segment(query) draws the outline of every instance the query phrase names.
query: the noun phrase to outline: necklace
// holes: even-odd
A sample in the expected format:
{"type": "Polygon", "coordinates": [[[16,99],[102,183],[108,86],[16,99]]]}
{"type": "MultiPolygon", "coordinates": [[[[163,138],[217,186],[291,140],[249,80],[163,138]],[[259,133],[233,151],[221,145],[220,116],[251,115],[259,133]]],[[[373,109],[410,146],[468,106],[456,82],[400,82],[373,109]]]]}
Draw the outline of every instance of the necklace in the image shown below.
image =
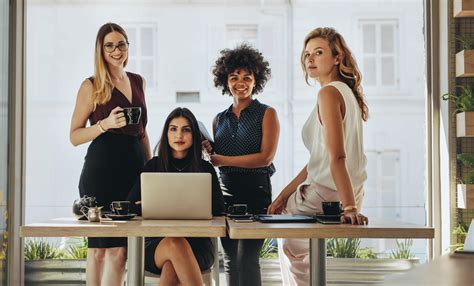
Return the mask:
{"type": "Polygon", "coordinates": [[[187,168],[190,164],[186,164],[184,167],[180,168],[179,168],[174,164],[171,162],[170,162],[172,166],[173,167],[179,172],[180,172],[187,168]]]}

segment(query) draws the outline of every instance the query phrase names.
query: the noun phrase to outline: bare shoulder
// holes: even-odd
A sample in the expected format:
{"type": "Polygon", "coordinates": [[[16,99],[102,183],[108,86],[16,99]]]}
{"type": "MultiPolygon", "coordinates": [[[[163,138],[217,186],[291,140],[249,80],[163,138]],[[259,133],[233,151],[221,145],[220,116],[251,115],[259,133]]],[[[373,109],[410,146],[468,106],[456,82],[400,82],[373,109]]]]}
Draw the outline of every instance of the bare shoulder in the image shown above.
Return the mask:
{"type": "Polygon", "coordinates": [[[93,106],[92,102],[93,102],[92,96],[93,94],[94,89],[93,84],[89,79],[85,79],[81,84],[77,96],[78,103],[85,104],[85,103],[90,106],[93,106]]]}
{"type": "Polygon", "coordinates": [[[276,125],[274,124],[279,124],[278,121],[279,121],[278,118],[276,110],[272,107],[267,107],[265,111],[263,119],[263,123],[264,125],[271,124],[271,126],[269,127],[276,125]]]}
{"type": "Polygon", "coordinates": [[[93,84],[90,79],[86,79],[81,83],[80,90],[81,91],[88,92],[92,92],[93,90],[93,84]]]}
{"type": "Polygon", "coordinates": [[[333,86],[329,85],[327,85],[320,89],[320,90],[318,94],[318,100],[320,104],[333,104],[342,103],[343,101],[342,95],[339,91],[338,89],[333,86]]]}
{"type": "Polygon", "coordinates": [[[277,114],[276,110],[272,107],[271,108],[270,106],[266,108],[264,116],[268,116],[275,117],[277,116],[277,114]]]}

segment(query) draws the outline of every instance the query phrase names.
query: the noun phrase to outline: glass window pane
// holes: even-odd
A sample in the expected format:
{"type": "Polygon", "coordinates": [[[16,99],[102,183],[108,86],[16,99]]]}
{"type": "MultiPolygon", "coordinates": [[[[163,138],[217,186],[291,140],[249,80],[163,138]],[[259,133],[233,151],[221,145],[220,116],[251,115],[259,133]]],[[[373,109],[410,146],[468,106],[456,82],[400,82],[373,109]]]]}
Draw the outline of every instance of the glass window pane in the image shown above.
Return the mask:
{"type": "Polygon", "coordinates": [[[129,59],[128,62],[126,69],[129,71],[134,72],[138,72],[137,61],[134,59],[129,59]]]}
{"type": "Polygon", "coordinates": [[[226,38],[227,46],[231,48],[235,47],[243,42],[246,42],[252,46],[257,47],[258,37],[258,25],[226,25],[226,38]]]}
{"type": "Polygon", "coordinates": [[[382,85],[394,85],[395,83],[394,61],[393,57],[382,57],[381,72],[382,70],[382,85]]]}
{"type": "Polygon", "coordinates": [[[250,41],[248,42],[256,41],[258,32],[256,27],[251,27],[253,28],[248,27],[250,28],[243,29],[242,34],[242,38],[245,40],[250,41]]]}
{"type": "Polygon", "coordinates": [[[141,55],[144,56],[153,56],[154,44],[154,37],[153,28],[149,27],[146,27],[141,29],[141,55]]]}
{"type": "Polygon", "coordinates": [[[371,86],[375,86],[376,84],[376,67],[375,58],[371,57],[365,57],[363,61],[363,72],[362,76],[365,84],[371,86]]]}
{"type": "Polygon", "coordinates": [[[398,158],[398,154],[396,153],[388,152],[384,152],[381,157],[381,166],[382,172],[381,172],[383,177],[395,177],[397,174],[398,158]]]}
{"type": "Polygon", "coordinates": [[[137,50],[137,44],[138,46],[137,39],[137,33],[136,28],[129,28],[127,27],[126,33],[127,31],[128,40],[130,44],[129,49],[129,56],[136,56],[137,50]]]}
{"type": "Polygon", "coordinates": [[[155,78],[153,64],[153,60],[142,60],[141,63],[141,67],[140,72],[142,76],[146,79],[147,85],[150,88],[155,87],[155,78]]]}
{"type": "Polygon", "coordinates": [[[385,53],[390,53],[394,52],[394,25],[390,24],[385,24],[381,25],[381,51],[385,53]]]}
{"type": "Polygon", "coordinates": [[[373,24],[364,24],[363,27],[363,52],[366,53],[375,53],[376,51],[376,44],[375,25],[373,24]]]}

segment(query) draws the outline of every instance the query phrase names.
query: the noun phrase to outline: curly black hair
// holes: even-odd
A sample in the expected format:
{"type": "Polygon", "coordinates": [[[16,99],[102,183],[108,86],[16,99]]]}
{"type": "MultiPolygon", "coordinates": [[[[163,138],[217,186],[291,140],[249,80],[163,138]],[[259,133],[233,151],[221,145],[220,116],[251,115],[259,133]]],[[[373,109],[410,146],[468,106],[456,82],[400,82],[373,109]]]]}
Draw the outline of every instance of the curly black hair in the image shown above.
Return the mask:
{"type": "Polygon", "coordinates": [[[253,74],[255,81],[255,86],[252,91],[252,95],[260,93],[263,89],[266,83],[271,76],[271,70],[268,61],[265,60],[261,52],[247,44],[244,43],[233,49],[225,49],[220,52],[221,56],[217,60],[212,72],[214,76],[214,84],[216,88],[222,89],[222,94],[226,94],[232,96],[227,83],[229,74],[239,69],[246,69],[253,74]]]}

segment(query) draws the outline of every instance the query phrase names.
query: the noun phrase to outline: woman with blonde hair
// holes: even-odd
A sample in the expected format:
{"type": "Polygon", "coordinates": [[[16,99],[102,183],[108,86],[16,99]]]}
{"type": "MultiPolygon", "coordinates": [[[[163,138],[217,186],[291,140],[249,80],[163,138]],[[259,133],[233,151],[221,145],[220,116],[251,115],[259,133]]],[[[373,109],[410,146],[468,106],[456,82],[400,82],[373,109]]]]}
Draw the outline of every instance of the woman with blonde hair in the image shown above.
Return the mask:
{"type": "MultiPolygon", "coordinates": [[[[75,146],[90,142],[85,159],[79,183],[79,191],[81,197],[85,195],[96,197],[99,206],[103,206],[106,211],[112,201],[125,200],[145,162],[151,158],[151,151],[148,136],[146,131],[147,113],[144,95],[145,81],[140,75],[123,71],[127,64],[129,43],[126,33],[119,25],[112,23],[106,23],[99,30],[96,38],[95,53],[95,75],[83,81],[78,92],[75,108],[72,116],[70,132],[70,141],[75,146]],[[141,114],[137,124],[127,124],[123,110],[130,107],[141,108],[141,114]],[[89,120],[90,125],[86,126],[89,120]]],[[[87,285],[124,285],[127,238],[88,238],[88,250],[86,272],[87,285]]]]}
{"type": "MultiPolygon", "coordinates": [[[[303,50],[301,56],[301,63],[307,84],[309,77],[316,80],[321,86],[316,98],[317,102],[302,130],[303,143],[310,153],[309,161],[299,173],[283,190],[270,206],[268,213],[311,214],[322,212],[322,201],[340,201],[342,205],[341,223],[367,224],[368,220],[360,211],[364,192],[363,185],[366,179],[366,158],[363,148],[363,136],[362,123],[368,119],[368,109],[363,96],[361,85],[361,76],[355,60],[341,35],[334,28],[316,28],[305,37],[303,50]]],[[[285,239],[280,242],[281,264],[285,285],[309,285],[309,239],[285,239]]]]}

